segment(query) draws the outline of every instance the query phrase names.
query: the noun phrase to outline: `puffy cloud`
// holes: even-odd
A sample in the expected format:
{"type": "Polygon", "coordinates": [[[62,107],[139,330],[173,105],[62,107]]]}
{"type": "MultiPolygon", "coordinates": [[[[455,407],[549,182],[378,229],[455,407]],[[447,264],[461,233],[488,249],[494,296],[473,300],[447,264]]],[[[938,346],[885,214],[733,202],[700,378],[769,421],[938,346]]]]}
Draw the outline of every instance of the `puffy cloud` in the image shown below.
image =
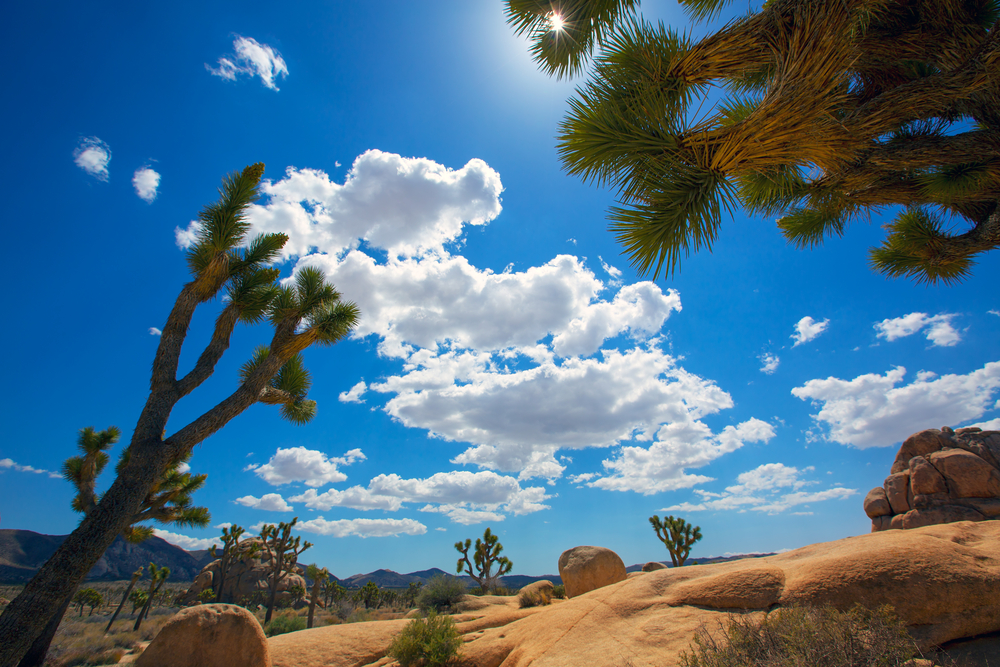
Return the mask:
{"type": "Polygon", "coordinates": [[[313,509],[328,510],[334,507],[344,507],[361,510],[369,510],[378,509],[392,511],[399,510],[403,502],[400,498],[391,496],[374,494],[370,490],[355,486],[342,491],[331,489],[319,495],[315,489],[308,489],[302,494],[288,498],[292,502],[300,502],[313,509]]]}
{"type": "Polygon", "coordinates": [[[796,333],[791,336],[795,341],[792,347],[811,341],[828,329],[829,319],[825,319],[821,322],[817,322],[810,316],[805,316],[797,322],[795,327],[796,333]]]}
{"type": "Polygon", "coordinates": [[[969,426],[977,427],[985,431],[1000,430],[1000,418],[990,420],[973,424],[969,426]]]}
{"type": "Polygon", "coordinates": [[[132,183],[137,195],[146,202],[150,203],[155,200],[161,177],[159,173],[148,167],[142,167],[134,172],[132,183]]]}
{"type": "Polygon", "coordinates": [[[75,164],[89,174],[102,181],[108,181],[109,177],[108,165],[111,159],[111,152],[109,146],[97,137],[86,137],[81,140],[73,154],[75,164]]]}
{"type": "Polygon", "coordinates": [[[757,357],[763,365],[760,369],[761,372],[770,375],[776,371],[780,363],[780,358],[774,354],[768,353],[763,353],[757,357]]]}
{"type": "Polygon", "coordinates": [[[188,551],[194,551],[208,549],[213,545],[221,546],[220,539],[216,537],[210,538],[194,538],[184,535],[171,532],[157,528],[153,528],[154,535],[176,546],[188,551]]]}
{"type": "Polygon", "coordinates": [[[690,419],[663,425],[657,433],[657,441],[647,448],[632,446],[623,446],[616,457],[602,462],[609,475],[587,483],[591,487],[617,491],[632,491],[647,495],[690,487],[714,479],[709,477],[687,473],[688,469],[702,467],[724,455],[742,447],[745,442],[768,442],[775,434],[772,425],[757,419],[751,419],[736,426],[728,426],[718,434],[712,434],[706,424],[690,419]]]}
{"type": "Polygon", "coordinates": [[[191,469],[190,465],[186,462],[181,462],[176,468],[177,472],[182,474],[189,473],[191,469]]]}
{"type": "Polygon", "coordinates": [[[337,537],[344,537],[355,536],[364,538],[371,537],[382,537],[404,535],[420,535],[426,533],[426,526],[412,519],[359,519],[328,521],[322,517],[299,523],[295,526],[302,531],[337,537]]]}
{"type": "Polygon", "coordinates": [[[915,312],[898,318],[886,319],[874,325],[878,338],[883,338],[890,342],[903,337],[909,336],[918,332],[926,327],[926,338],[935,346],[953,346],[961,341],[961,334],[951,325],[951,321],[956,315],[944,313],[933,316],[920,312],[915,312]]]}
{"type": "MultiPolygon", "coordinates": [[[[338,469],[338,465],[345,466],[365,457],[358,448],[347,452],[343,458],[329,458],[322,452],[301,447],[293,447],[286,449],[278,449],[266,464],[255,468],[255,473],[270,484],[279,485],[300,481],[311,487],[317,487],[346,480],[347,476],[338,469]]],[[[244,470],[253,468],[249,466],[244,470]]]]}
{"type": "Polygon", "coordinates": [[[436,506],[428,505],[420,509],[420,511],[441,513],[446,515],[455,523],[463,525],[472,525],[487,522],[498,522],[505,520],[505,515],[493,511],[472,509],[463,506],[449,505],[436,506]]]}
{"type": "Polygon", "coordinates": [[[670,506],[659,511],[695,512],[708,510],[743,512],[749,510],[777,514],[797,506],[829,500],[847,498],[858,494],[857,490],[836,486],[826,490],[809,493],[799,490],[804,486],[818,482],[802,480],[801,474],[814,471],[813,466],[802,470],[779,463],[764,464],[753,470],[742,473],[737,477],[738,484],[727,487],[724,493],[713,493],[699,490],[694,492],[702,498],[697,503],[686,502],[670,506]]]}
{"type": "Polygon", "coordinates": [[[283,512],[291,512],[294,508],[285,501],[280,494],[273,493],[271,494],[265,494],[262,498],[257,498],[251,495],[246,496],[233,500],[238,504],[255,509],[268,511],[283,512]]]}
{"type": "Polygon", "coordinates": [[[276,77],[285,77],[289,73],[285,62],[278,51],[268,45],[259,43],[252,38],[237,35],[233,43],[234,55],[230,57],[220,57],[218,61],[218,67],[214,68],[205,63],[206,69],[213,75],[229,80],[235,80],[240,73],[259,77],[265,86],[275,91],[279,90],[275,83],[276,77]]]}
{"type": "Polygon", "coordinates": [[[149,334],[155,336],[161,336],[163,332],[159,329],[155,327],[150,327],[149,330],[149,334]]]}
{"type": "Polygon", "coordinates": [[[521,489],[516,479],[487,471],[474,473],[468,471],[439,472],[426,479],[405,479],[393,474],[376,476],[369,484],[369,490],[376,494],[392,496],[412,502],[424,502],[444,504],[466,503],[485,504],[497,504],[506,502],[521,489]]]}
{"type": "Polygon", "coordinates": [[[899,386],[906,374],[906,368],[896,367],[883,375],[865,374],[848,381],[833,377],[811,380],[791,391],[793,395],[804,400],[811,400],[823,407],[812,418],[829,426],[829,438],[836,442],[861,448],[894,446],[912,433],[921,429],[961,423],[979,417],[993,407],[993,397],[1000,385],[1000,362],[989,362],[982,368],[963,375],[951,374],[938,377],[934,374],[920,373],[911,384],[899,386]]]}
{"type": "Polygon", "coordinates": [[[23,472],[39,474],[46,474],[51,478],[58,479],[62,477],[59,473],[54,472],[43,469],[39,469],[29,465],[22,465],[15,463],[11,458],[0,459],[0,473],[5,469],[12,469],[19,472],[23,472]]]}
{"type": "Polygon", "coordinates": [[[361,403],[365,402],[360,398],[367,391],[367,384],[363,381],[361,381],[356,384],[348,391],[340,393],[338,398],[341,402],[350,403],[361,403]]]}

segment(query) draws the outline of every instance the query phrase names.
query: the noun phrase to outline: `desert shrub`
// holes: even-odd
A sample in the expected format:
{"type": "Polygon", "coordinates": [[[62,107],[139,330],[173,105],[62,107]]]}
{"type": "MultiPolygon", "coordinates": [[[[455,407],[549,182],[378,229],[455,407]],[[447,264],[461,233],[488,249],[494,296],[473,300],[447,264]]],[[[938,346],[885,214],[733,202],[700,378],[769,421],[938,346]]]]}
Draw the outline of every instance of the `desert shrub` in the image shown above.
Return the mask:
{"type": "Polygon", "coordinates": [[[269,637],[287,633],[306,629],[306,620],[292,611],[286,611],[274,617],[264,628],[265,634],[269,637]]]}
{"type": "Polygon", "coordinates": [[[902,622],[888,605],[872,611],[856,605],[851,611],[842,612],[830,607],[796,607],[779,609],[756,621],[752,615],[733,615],[714,637],[704,626],[696,634],[692,651],[681,655],[681,667],[769,667],[773,666],[846,667],[902,667],[917,651],[902,622]]]}
{"type": "Polygon", "coordinates": [[[388,649],[388,654],[398,661],[402,667],[417,665],[437,666],[446,664],[458,656],[458,651],[462,642],[453,619],[448,616],[440,616],[431,611],[425,618],[416,618],[405,626],[401,633],[394,638],[388,649]]]}
{"type": "Polygon", "coordinates": [[[436,576],[429,581],[420,591],[416,598],[417,605],[423,612],[433,611],[440,612],[450,607],[459,601],[466,592],[465,584],[459,579],[454,577],[436,576]]]}
{"type": "Polygon", "coordinates": [[[553,600],[549,592],[544,590],[536,590],[534,591],[522,591],[518,596],[519,607],[522,608],[550,605],[553,600]]]}
{"type": "Polygon", "coordinates": [[[216,595],[215,591],[211,588],[207,588],[199,593],[197,597],[200,602],[208,604],[209,603],[214,603],[216,595]]]}
{"type": "Polygon", "coordinates": [[[566,598],[565,588],[565,584],[559,584],[554,586],[552,593],[554,598],[562,599],[566,598]]]}

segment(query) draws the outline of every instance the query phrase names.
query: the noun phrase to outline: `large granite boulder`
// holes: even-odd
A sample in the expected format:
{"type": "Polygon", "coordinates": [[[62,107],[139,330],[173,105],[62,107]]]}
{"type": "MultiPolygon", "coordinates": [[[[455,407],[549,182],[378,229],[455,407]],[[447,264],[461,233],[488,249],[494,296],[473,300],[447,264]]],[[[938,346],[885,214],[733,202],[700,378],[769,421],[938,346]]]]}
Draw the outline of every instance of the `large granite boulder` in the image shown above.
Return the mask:
{"type": "MultiPolygon", "coordinates": [[[[259,603],[265,603],[269,594],[270,560],[266,552],[258,548],[261,538],[250,538],[240,542],[237,555],[233,560],[222,584],[223,588],[222,603],[235,603],[255,601],[259,603]]],[[[199,601],[199,595],[206,590],[217,591],[221,560],[215,560],[205,566],[195,579],[191,587],[179,597],[178,602],[183,605],[194,604],[199,601]]],[[[293,604],[294,597],[290,590],[298,585],[308,592],[301,568],[296,566],[295,571],[288,574],[279,582],[276,603],[283,606],[293,604]]]]}
{"type": "Polygon", "coordinates": [[[247,610],[239,606],[222,604],[206,604],[181,610],[169,620],[135,661],[136,667],[203,667],[209,665],[213,667],[272,667],[267,639],[257,619],[247,610]]]}
{"type": "Polygon", "coordinates": [[[596,589],[625,580],[627,576],[626,568],[621,558],[614,551],[602,547],[586,546],[579,546],[563,552],[558,561],[559,574],[564,585],[567,598],[575,597],[596,589]]]}
{"type": "Polygon", "coordinates": [[[891,529],[911,529],[923,526],[961,521],[979,521],[1000,518],[1000,432],[968,428],[954,429],[944,427],[922,431],[911,436],[902,444],[883,486],[870,490],[864,501],[864,510],[871,520],[873,532],[891,529]]]}

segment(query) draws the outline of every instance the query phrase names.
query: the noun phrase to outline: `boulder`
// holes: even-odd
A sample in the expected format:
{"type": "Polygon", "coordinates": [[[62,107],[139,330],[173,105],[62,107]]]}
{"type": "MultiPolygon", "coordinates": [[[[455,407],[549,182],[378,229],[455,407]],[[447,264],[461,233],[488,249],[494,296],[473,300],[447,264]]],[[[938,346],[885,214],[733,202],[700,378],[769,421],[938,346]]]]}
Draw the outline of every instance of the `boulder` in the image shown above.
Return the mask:
{"type": "Polygon", "coordinates": [[[882,486],[871,490],[864,500],[864,510],[872,522],[872,532],[894,529],[912,529],[935,524],[963,521],[979,521],[1000,517],[1000,447],[1000,431],[983,431],[973,427],[954,430],[944,427],[919,432],[907,438],[899,449],[889,475],[882,486]]]}
{"type": "Polygon", "coordinates": [[[642,567],[642,572],[650,572],[663,569],[666,569],[666,565],[660,562],[654,562],[646,562],[642,567]]]}
{"type": "Polygon", "coordinates": [[[273,667],[267,639],[257,619],[247,610],[239,606],[222,604],[205,604],[181,610],[169,620],[135,661],[136,667],[201,667],[208,665],[215,667],[273,667]]]}
{"type": "Polygon", "coordinates": [[[554,584],[548,580],[540,580],[526,585],[518,591],[518,595],[528,593],[526,594],[544,593],[551,597],[553,596],[554,584]]]}
{"type": "MultiPolygon", "coordinates": [[[[223,591],[221,603],[235,603],[256,599],[259,604],[266,604],[269,592],[270,560],[266,553],[259,548],[260,538],[250,538],[240,542],[237,554],[230,566],[222,583],[223,591]]],[[[198,575],[189,589],[178,597],[178,602],[183,605],[196,604],[200,593],[207,589],[217,590],[221,560],[215,560],[205,566],[198,575]]],[[[280,606],[291,605],[295,599],[289,589],[299,586],[308,591],[301,567],[294,566],[294,571],[289,573],[279,582],[276,603],[280,606]]]]}
{"type": "Polygon", "coordinates": [[[625,580],[627,575],[623,561],[616,553],[606,548],[590,546],[579,546],[563,552],[558,561],[559,573],[565,588],[567,598],[572,598],[605,586],[625,580]]]}

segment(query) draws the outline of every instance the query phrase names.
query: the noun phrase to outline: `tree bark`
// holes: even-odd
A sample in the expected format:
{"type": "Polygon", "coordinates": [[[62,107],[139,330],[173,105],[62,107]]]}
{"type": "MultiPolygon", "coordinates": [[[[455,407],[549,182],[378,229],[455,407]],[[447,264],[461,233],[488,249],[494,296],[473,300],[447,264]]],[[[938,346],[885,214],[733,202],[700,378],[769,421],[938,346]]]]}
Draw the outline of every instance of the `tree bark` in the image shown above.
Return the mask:
{"type": "Polygon", "coordinates": [[[66,597],[66,599],[62,606],[45,627],[43,633],[35,639],[30,648],[18,664],[18,667],[42,667],[54,636],[72,602],[75,591],[66,597]]]}
{"type": "Polygon", "coordinates": [[[138,577],[133,576],[127,589],[124,594],[122,599],[115,612],[109,622],[105,630],[105,635],[109,632],[113,624],[126,602],[138,579],[138,577]]]}

